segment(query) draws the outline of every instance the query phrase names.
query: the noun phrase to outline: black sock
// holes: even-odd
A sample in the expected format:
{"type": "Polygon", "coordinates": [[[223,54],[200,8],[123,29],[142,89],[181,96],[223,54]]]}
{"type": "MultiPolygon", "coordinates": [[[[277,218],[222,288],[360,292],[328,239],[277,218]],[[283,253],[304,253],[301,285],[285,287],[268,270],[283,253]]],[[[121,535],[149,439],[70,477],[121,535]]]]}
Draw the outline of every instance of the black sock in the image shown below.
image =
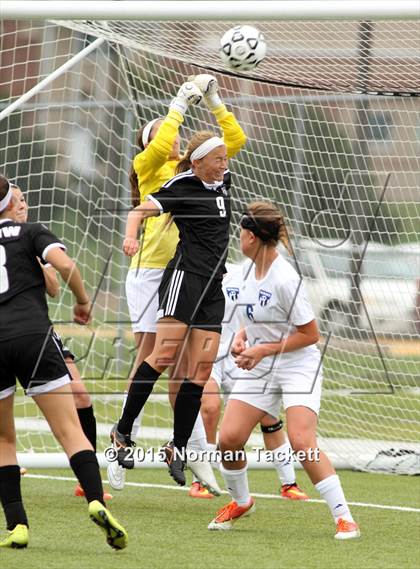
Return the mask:
{"type": "Polygon", "coordinates": [[[130,435],[132,430],[134,421],[139,415],[153,389],[155,383],[161,374],[144,361],[138,368],[134,376],[128,392],[127,400],[121,417],[118,423],[117,429],[121,434],[130,435]]]}
{"type": "Polygon", "coordinates": [[[97,457],[93,451],[89,450],[84,450],[73,454],[69,461],[72,469],[85,493],[86,498],[88,502],[95,500],[97,500],[104,504],[103,497],[103,489],[97,457]]]}
{"type": "Polygon", "coordinates": [[[28,526],[28,522],[25,510],[22,501],[20,481],[21,476],[20,471],[20,467],[17,465],[9,465],[0,467],[0,499],[5,515],[8,530],[10,531],[14,529],[18,524],[22,524],[28,526]]]}
{"type": "Polygon", "coordinates": [[[190,437],[200,409],[203,387],[192,382],[186,378],[181,385],[175,402],[174,413],[174,446],[181,450],[185,448],[190,437]]]}
{"type": "Polygon", "coordinates": [[[78,416],[84,433],[87,438],[92,445],[95,452],[96,452],[96,440],[97,436],[96,425],[96,421],[92,405],[90,407],[86,408],[77,409],[78,416]]]}

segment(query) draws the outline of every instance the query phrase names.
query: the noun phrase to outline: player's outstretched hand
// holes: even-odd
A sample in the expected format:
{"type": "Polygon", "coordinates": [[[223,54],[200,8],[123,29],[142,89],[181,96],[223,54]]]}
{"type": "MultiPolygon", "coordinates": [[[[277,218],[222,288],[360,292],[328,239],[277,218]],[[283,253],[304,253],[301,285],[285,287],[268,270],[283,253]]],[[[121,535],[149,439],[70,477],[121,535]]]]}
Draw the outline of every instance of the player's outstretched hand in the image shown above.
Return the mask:
{"type": "Polygon", "coordinates": [[[185,82],[180,87],[176,96],[172,101],[170,105],[170,109],[176,110],[184,115],[189,105],[195,105],[199,103],[202,99],[203,95],[200,89],[192,82],[185,82]]]}
{"type": "Polygon", "coordinates": [[[209,109],[211,110],[221,105],[222,103],[221,99],[218,92],[218,84],[217,79],[213,75],[207,74],[200,74],[198,75],[189,77],[189,80],[193,82],[200,90],[203,94],[205,102],[209,109]]]}
{"type": "Polygon", "coordinates": [[[139,244],[137,239],[129,238],[125,238],[123,244],[123,252],[128,256],[134,256],[137,252],[139,248],[139,244]]]}
{"type": "Polygon", "coordinates": [[[76,303],[74,306],[73,311],[74,316],[73,319],[77,324],[83,325],[87,325],[91,321],[91,317],[92,307],[91,302],[86,302],[88,303],[80,304],[76,303]]]}

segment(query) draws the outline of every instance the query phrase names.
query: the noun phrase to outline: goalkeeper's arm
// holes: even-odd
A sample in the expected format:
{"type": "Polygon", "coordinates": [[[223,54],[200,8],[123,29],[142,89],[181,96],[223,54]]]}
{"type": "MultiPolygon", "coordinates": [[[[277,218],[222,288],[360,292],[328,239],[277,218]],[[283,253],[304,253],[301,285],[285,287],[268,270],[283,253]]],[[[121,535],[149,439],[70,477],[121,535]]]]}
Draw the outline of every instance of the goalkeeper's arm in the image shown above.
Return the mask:
{"type": "Polygon", "coordinates": [[[220,98],[217,80],[214,76],[207,74],[201,74],[190,78],[200,90],[203,94],[205,102],[210,111],[214,114],[219,125],[223,131],[223,139],[226,145],[228,158],[235,156],[239,152],[246,142],[247,138],[244,132],[234,116],[233,113],[229,112],[220,98]]]}
{"type": "Polygon", "coordinates": [[[179,89],[177,94],[170,104],[167,116],[163,120],[156,134],[152,140],[146,143],[146,147],[143,151],[136,155],[133,161],[133,168],[139,179],[141,184],[152,175],[167,162],[171,155],[174,143],[178,134],[179,128],[183,121],[184,117],[189,105],[194,104],[198,104],[202,98],[202,93],[194,83],[186,82],[179,89]]]}

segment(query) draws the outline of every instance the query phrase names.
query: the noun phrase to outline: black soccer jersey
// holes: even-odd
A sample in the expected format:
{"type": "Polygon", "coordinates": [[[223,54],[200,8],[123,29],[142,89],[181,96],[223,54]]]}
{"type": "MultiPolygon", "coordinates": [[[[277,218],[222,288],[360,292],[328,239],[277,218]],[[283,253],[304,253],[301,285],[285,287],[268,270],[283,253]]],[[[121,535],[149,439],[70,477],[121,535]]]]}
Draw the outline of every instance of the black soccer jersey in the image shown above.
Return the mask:
{"type": "Polygon", "coordinates": [[[0,220],[0,341],[34,333],[45,333],[51,325],[48,315],[44,275],[37,258],[44,258],[49,249],[58,246],[65,250],[64,245],[44,225],[37,223],[17,223],[10,220],[0,220]]]}
{"type": "Polygon", "coordinates": [[[231,177],[228,169],[224,175],[224,180],[219,184],[205,184],[189,170],[176,176],[167,182],[159,191],[147,197],[160,208],[161,212],[170,212],[179,230],[180,238],[174,257],[169,263],[167,269],[178,269],[206,276],[213,276],[220,279],[225,271],[225,261],[227,256],[229,240],[229,231],[231,212],[229,191],[231,183],[231,177]]]}

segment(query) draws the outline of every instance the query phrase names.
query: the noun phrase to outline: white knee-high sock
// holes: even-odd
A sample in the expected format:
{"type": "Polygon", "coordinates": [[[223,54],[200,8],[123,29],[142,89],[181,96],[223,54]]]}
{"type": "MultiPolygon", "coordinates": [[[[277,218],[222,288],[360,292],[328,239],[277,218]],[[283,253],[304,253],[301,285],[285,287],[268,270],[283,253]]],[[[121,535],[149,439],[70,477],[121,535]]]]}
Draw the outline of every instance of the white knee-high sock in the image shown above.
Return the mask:
{"type": "MultiPolygon", "coordinates": [[[[188,441],[187,448],[191,450],[198,451],[203,451],[207,450],[207,441],[205,429],[201,413],[199,413],[196,420],[190,439],[188,441]]],[[[193,482],[198,482],[198,478],[193,474],[193,482]]]]}
{"type": "Polygon", "coordinates": [[[327,502],[334,520],[337,521],[339,517],[352,522],[354,521],[352,517],[342,489],[338,475],[334,474],[315,484],[315,487],[319,492],[322,498],[327,502]]]}
{"type": "MultiPolygon", "coordinates": [[[[141,424],[142,419],[144,410],[144,408],[143,408],[139,415],[135,420],[133,424],[132,430],[130,434],[130,439],[134,441],[136,440],[141,424]]],[[[125,392],[124,394],[123,403],[122,409],[124,409],[127,401],[128,393],[129,392],[125,392]]]]}
{"type": "Polygon", "coordinates": [[[207,450],[207,441],[206,434],[202,417],[200,412],[195,422],[192,433],[188,442],[188,448],[196,450],[207,450]]]}
{"type": "Polygon", "coordinates": [[[272,451],[273,455],[274,462],[273,463],[282,484],[294,484],[296,480],[293,458],[293,452],[289,442],[288,441],[272,451]]]}
{"type": "Polygon", "coordinates": [[[241,506],[249,505],[250,498],[247,474],[247,466],[239,470],[228,470],[224,468],[223,463],[220,466],[220,471],[224,479],[227,488],[230,494],[237,504],[241,506]]]}

